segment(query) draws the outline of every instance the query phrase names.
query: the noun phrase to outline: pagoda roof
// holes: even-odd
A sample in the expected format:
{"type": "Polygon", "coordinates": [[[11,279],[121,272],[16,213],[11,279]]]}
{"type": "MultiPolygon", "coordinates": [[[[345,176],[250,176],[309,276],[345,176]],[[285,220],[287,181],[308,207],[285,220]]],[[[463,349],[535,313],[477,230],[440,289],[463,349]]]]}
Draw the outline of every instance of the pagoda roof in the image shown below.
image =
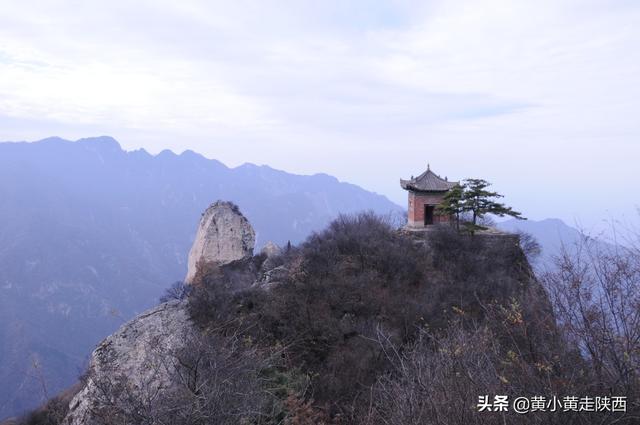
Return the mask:
{"type": "Polygon", "coordinates": [[[427,169],[425,172],[414,178],[407,180],[400,179],[401,186],[404,190],[427,192],[444,192],[449,190],[459,183],[459,182],[450,181],[443,179],[432,171],[428,165],[427,169]]]}

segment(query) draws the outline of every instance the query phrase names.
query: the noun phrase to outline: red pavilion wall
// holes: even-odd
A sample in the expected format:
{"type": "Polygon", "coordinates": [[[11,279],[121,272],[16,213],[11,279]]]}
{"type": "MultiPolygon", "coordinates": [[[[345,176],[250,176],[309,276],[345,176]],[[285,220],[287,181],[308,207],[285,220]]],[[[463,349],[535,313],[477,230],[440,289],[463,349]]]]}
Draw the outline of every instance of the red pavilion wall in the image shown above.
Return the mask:
{"type": "MultiPolygon", "coordinates": [[[[431,205],[436,206],[441,203],[444,195],[444,193],[416,193],[410,191],[408,197],[408,225],[412,227],[424,227],[424,205],[431,205]]],[[[445,223],[449,221],[449,217],[445,216],[434,214],[434,224],[439,223],[445,223]]]]}

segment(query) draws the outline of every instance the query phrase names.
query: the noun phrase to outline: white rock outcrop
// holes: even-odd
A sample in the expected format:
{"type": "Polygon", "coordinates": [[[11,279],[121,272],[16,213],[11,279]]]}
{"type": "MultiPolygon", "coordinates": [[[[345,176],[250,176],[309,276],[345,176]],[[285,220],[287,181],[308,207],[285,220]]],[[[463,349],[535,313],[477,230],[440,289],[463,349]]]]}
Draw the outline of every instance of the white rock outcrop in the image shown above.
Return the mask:
{"type": "Polygon", "coordinates": [[[278,245],[271,241],[268,241],[261,250],[261,254],[265,255],[268,258],[274,257],[282,254],[282,249],[278,245]]]}
{"type": "Polygon", "coordinates": [[[181,348],[197,331],[189,319],[186,301],[170,301],[145,312],[124,325],[116,332],[102,341],[92,354],[87,381],[84,387],[72,400],[69,405],[69,411],[63,423],[69,425],[104,424],[104,418],[100,418],[98,413],[101,406],[108,400],[120,402],[115,390],[120,385],[124,385],[138,397],[143,391],[147,394],[166,389],[172,385],[169,366],[173,360],[173,353],[181,348]]]}
{"type": "Polygon", "coordinates": [[[234,204],[229,202],[217,201],[208,207],[203,214],[198,227],[195,239],[188,257],[188,269],[185,282],[191,283],[196,273],[198,263],[206,263],[225,264],[233,261],[252,256],[255,243],[255,232],[251,225],[234,204]]]}

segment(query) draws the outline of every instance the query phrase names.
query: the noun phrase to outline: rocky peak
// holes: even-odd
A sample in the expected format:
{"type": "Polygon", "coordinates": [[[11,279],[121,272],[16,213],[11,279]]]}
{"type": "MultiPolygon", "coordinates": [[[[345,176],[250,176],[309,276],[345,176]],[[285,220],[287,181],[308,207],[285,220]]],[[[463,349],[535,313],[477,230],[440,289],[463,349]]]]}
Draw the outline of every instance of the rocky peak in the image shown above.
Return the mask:
{"type": "Polygon", "coordinates": [[[282,250],[278,245],[271,241],[268,241],[264,246],[261,251],[261,254],[265,255],[268,258],[274,257],[280,255],[282,252],[282,250]]]}
{"type": "MultiPolygon", "coordinates": [[[[176,375],[177,363],[187,343],[199,340],[198,331],[189,318],[187,302],[183,300],[164,303],[142,314],[125,324],[116,332],[104,340],[93,352],[84,386],[69,404],[69,411],[64,421],[65,425],[99,424],[110,423],[108,419],[115,411],[129,419],[110,418],[128,423],[130,416],[154,400],[157,394],[169,394],[180,380],[176,375]]],[[[212,264],[222,265],[253,256],[255,232],[246,218],[242,215],[237,206],[230,202],[217,201],[208,207],[202,216],[190,254],[186,282],[191,282],[196,273],[196,267],[200,264],[212,264]]]]}
{"type": "Polygon", "coordinates": [[[248,220],[244,217],[235,204],[223,201],[217,201],[208,207],[203,214],[198,227],[195,239],[189,254],[188,263],[188,271],[184,282],[191,283],[196,273],[198,264],[212,263],[220,265],[252,256],[255,243],[255,232],[248,220]]]}

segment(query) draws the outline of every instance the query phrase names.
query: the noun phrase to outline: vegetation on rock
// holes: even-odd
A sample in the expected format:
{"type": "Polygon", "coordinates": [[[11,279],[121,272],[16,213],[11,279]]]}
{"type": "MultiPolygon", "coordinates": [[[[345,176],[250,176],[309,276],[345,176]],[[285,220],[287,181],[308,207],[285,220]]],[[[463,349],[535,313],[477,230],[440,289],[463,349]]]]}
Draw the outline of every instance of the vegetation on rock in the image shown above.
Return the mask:
{"type": "MultiPolygon", "coordinates": [[[[309,383],[273,399],[289,423],[383,423],[401,413],[393,411],[394,402],[388,399],[390,385],[401,385],[402,371],[412,376],[416,371],[403,369],[412,352],[438,353],[442,344],[450,343],[445,335],[478,332],[494,335],[497,348],[501,342],[519,351],[527,362],[542,356],[538,352],[558,339],[545,293],[534,279],[522,250],[510,244],[491,244],[480,238],[468,238],[446,227],[429,235],[429,245],[409,237],[372,213],[337,218],[325,231],[313,235],[303,244],[282,255],[280,262],[290,270],[287,279],[267,291],[250,285],[248,275],[244,285],[227,283],[238,276],[240,263],[207,270],[190,296],[192,318],[206,332],[214,331],[226,335],[240,335],[253,347],[271,357],[271,368],[283,373],[294,370],[309,383]],[[496,317],[514,314],[514,309],[522,320],[522,341],[495,324],[496,317]],[[312,420],[306,422],[296,416],[301,407],[312,420]],[[297,400],[297,409],[290,409],[291,400],[297,400]]],[[[451,409],[463,401],[467,405],[476,401],[477,395],[464,400],[451,398],[451,409]]],[[[262,423],[277,423],[284,417],[272,418],[266,412],[262,423]]],[[[428,422],[424,414],[416,417],[428,422]]]]}
{"type": "Polygon", "coordinates": [[[428,240],[400,231],[373,213],[339,217],[325,230],[269,259],[270,265],[284,271],[275,284],[260,283],[267,255],[259,255],[225,264],[202,264],[187,295],[189,314],[198,331],[166,363],[174,385],[164,391],[152,390],[145,399],[127,397],[126,379],[107,382],[104,393],[107,401],[117,395],[118,403],[102,407],[101,424],[131,423],[214,424],[473,424],[590,424],[637,423],[640,408],[638,404],[640,360],[640,250],[623,249],[613,252],[595,252],[586,240],[577,257],[567,251],[558,260],[558,270],[536,279],[521,247],[487,238],[465,235],[446,225],[428,234],[428,240]],[[509,411],[478,411],[480,395],[516,397],[627,396],[627,412],[540,411],[522,415],[509,411]]]}

